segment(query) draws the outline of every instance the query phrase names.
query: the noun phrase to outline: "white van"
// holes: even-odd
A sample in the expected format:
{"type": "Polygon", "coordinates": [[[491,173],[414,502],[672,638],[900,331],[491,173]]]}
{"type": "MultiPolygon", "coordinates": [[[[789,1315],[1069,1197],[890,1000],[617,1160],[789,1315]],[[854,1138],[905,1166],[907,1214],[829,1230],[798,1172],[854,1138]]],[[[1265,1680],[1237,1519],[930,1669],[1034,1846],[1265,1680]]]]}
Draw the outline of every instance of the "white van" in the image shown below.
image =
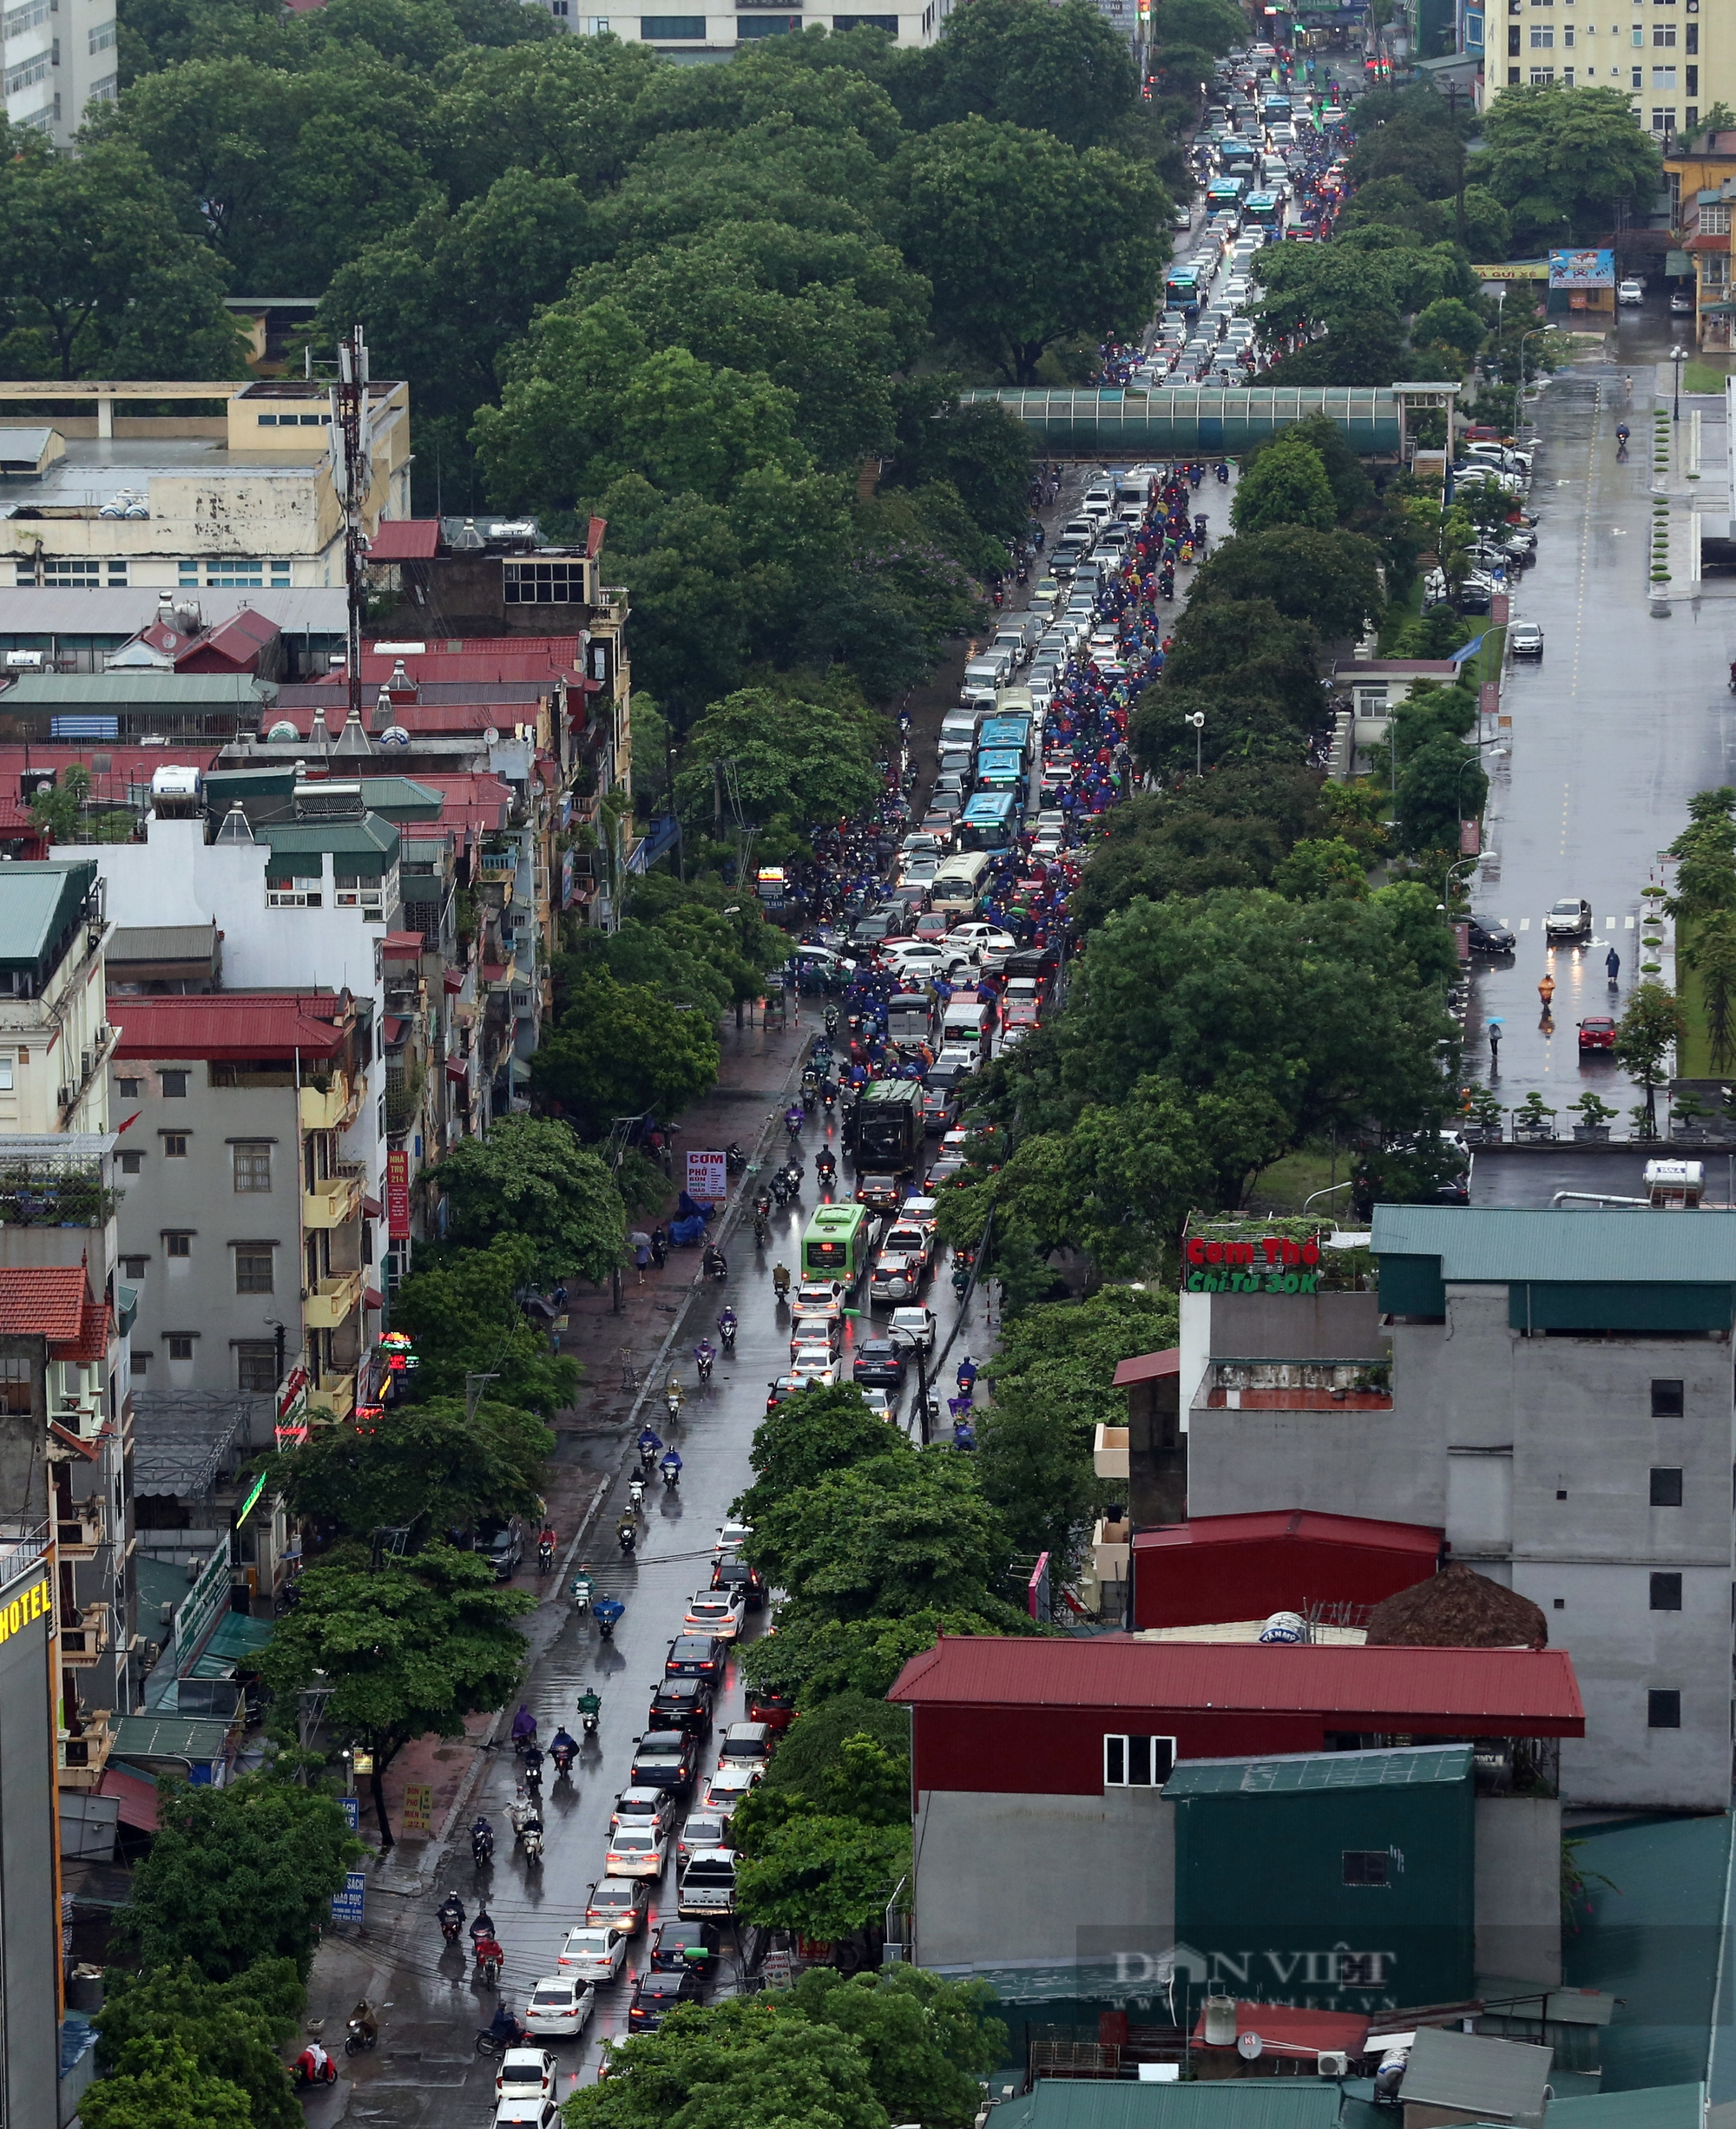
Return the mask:
{"type": "Polygon", "coordinates": [[[996,1018],[993,1004],[977,1000],[974,996],[958,996],[947,1002],[942,1023],[941,1038],[943,1048],[964,1048],[985,1061],[990,1054],[990,1038],[996,1018]]]}
{"type": "Polygon", "coordinates": [[[947,712],[943,720],[938,743],[941,747],[957,746],[974,746],[980,720],[975,708],[960,708],[947,712]]]}
{"type": "Polygon", "coordinates": [[[1008,683],[1012,670],[1012,657],[1009,650],[1003,647],[992,647],[968,661],[964,670],[963,679],[967,686],[974,683],[996,688],[1008,683]]]}

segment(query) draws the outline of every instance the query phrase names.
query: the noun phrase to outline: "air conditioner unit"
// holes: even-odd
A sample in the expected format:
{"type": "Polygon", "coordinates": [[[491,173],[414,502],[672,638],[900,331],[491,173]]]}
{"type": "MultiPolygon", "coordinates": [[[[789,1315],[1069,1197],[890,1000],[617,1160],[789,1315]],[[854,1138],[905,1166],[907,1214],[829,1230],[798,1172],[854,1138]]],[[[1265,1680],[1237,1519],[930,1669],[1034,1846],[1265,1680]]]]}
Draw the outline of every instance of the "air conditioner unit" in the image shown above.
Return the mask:
{"type": "Polygon", "coordinates": [[[76,1100],[77,1091],[76,1087],[62,1085],[58,1091],[59,1105],[63,1108],[70,1108],[76,1100]]]}
{"type": "Polygon", "coordinates": [[[81,1052],[81,1077],[87,1079],[90,1076],[93,1068],[95,1053],[89,1050],[81,1052]]]}
{"type": "Polygon", "coordinates": [[[1317,2073],[1323,2078],[1343,2078],[1348,2076],[1350,2069],[1350,2057],[1344,2051],[1325,2051],[1317,2056],[1317,2073]]]}

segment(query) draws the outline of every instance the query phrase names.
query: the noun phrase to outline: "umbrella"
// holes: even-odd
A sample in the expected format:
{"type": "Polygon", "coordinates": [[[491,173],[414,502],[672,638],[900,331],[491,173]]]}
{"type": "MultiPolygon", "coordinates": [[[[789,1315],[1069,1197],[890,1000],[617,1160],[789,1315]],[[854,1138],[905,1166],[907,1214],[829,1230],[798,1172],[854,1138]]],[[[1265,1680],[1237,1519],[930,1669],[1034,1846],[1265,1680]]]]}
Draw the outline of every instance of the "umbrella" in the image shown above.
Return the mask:
{"type": "Polygon", "coordinates": [[[648,1249],[651,1245],[651,1237],[642,1230],[635,1230],[629,1232],[628,1239],[629,1245],[635,1249],[641,1247],[648,1249]]]}

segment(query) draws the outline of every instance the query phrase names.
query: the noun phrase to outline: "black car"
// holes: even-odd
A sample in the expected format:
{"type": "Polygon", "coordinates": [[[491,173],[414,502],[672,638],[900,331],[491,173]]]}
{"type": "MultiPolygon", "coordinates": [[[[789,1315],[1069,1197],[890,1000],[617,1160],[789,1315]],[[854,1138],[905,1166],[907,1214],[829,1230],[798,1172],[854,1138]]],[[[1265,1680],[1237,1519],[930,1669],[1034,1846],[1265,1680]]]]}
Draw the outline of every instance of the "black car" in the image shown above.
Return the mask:
{"type": "Polygon", "coordinates": [[[666,1678],[654,1691],[647,1717],[654,1731],[679,1730],[698,1741],[705,1739],[713,1725],[713,1693],[708,1683],[699,1678],[666,1678]]]}
{"type": "Polygon", "coordinates": [[[718,1561],[713,1567],[711,1587],[715,1589],[741,1588],[745,1610],[756,1612],[763,1609],[766,1599],[766,1587],[762,1577],[746,1561],[734,1558],[718,1561]]]}
{"type": "Polygon", "coordinates": [[[1468,943],[1472,953],[1497,954],[1513,953],[1516,947],[1516,936],[1513,931],[1497,924],[1472,917],[1468,925],[1468,943]]]}
{"type": "Polygon", "coordinates": [[[891,912],[878,912],[859,917],[852,928],[850,937],[852,943],[858,945],[876,945],[885,938],[892,930],[894,919],[891,912]]]}
{"type": "Polygon", "coordinates": [[[652,1969],[641,1974],[635,1987],[628,2010],[628,2034],[649,2033],[657,2029],[668,2012],[681,2001],[702,2001],[706,1982],[703,1969],[684,1966],[662,1970],[652,1969]]]}
{"type": "Polygon", "coordinates": [[[858,1349],[852,1366],[853,1381],[861,1384],[896,1390],[901,1385],[905,1363],[904,1348],[891,1340],[872,1339],[863,1342],[858,1349]]]}
{"type": "Polygon", "coordinates": [[[497,1583],[510,1580],[523,1556],[523,1539],[518,1519],[514,1517],[491,1532],[486,1531],[478,1536],[476,1547],[489,1561],[497,1583]]]}
{"type": "Polygon", "coordinates": [[[703,1921],[672,1919],[660,1923],[650,1939],[650,1970],[656,1973],[680,1972],[690,1968],[707,1972],[719,1952],[721,1935],[715,1924],[703,1921]]]}
{"type": "Polygon", "coordinates": [[[858,1173],[855,1199],[871,1211],[889,1213],[896,1210],[904,1195],[902,1185],[898,1177],[891,1174],[858,1173]]]}
{"type": "Polygon", "coordinates": [[[714,1685],[722,1677],[727,1645],[716,1636],[702,1634],[682,1634],[670,1642],[665,1669],[665,1679],[688,1678],[703,1679],[714,1685]]]}
{"type": "Polygon", "coordinates": [[[692,1788],[697,1769],[698,1746],[694,1739],[680,1730],[648,1731],[637,1740],[629,1777],[629,1785],[637,1788],[663,1788],[681,1795],[692,1788]]]}

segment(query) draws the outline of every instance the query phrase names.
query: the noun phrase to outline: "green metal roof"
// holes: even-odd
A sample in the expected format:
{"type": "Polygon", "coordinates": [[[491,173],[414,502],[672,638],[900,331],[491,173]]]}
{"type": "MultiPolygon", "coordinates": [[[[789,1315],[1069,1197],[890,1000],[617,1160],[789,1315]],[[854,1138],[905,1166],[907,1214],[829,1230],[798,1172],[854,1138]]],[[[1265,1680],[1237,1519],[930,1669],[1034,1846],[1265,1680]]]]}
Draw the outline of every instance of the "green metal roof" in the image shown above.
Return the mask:
{"type": "Polygon", "coordinates": [[[261,703],[276,700],[274,686],[246,674],[187,674],[155,672],[118,672],[102,674],[29,674],[17,680],[3,692],[7,713],[30,709],[62,713],[82,707],[114,709],[134,706],[234,706],[240,713],[254,713],[261,703]]]}
{"type": "Polygon", "coordinates": [[[1163,1785],[1165,1800],[1230,1794],[1294,1793],[1458,1783],[1470,1777],[1473,1748],[1467,1744],[1451,1746],[1181,1762],[1163,1785]]]}
{"type": "Polygon", "coordinates": [[[275,1631],[273,1623],[232,1612],[225,1616],[209,1639],[205,1653],[233,1662],[257,1652],[269,1644],[275,1631]]]}
{"type": "Polygon", "coordinates": [[[85,900],[93,890],[97,869],[93,860],[69,864],[18,862],[7,864],[0,873],[0,969],[34,970],[40,985],[50,975],[57,945],[79,919],[85,900]]]}
{"type": "Polygon", "coordinates": [[[1404,1206],[1376,1206],[1371,1247],[1377,1258],[1388,1255],[1437,1258],[1444,1281],[1474,1283],[1542,1282],[1683,1285],[1736,1283],[1736,1220],[1700,1213],[1664,1214],[1647,1210],[1605,1209],[1595,1212],[1404,1206]]]}
{"type": "Polygon", "coordinates": [[[407,777],[382,776],[360,779],[364,798],[370,810],[398,822],[434,820],[438,818],[443,804],[443,794],[407,777]]]}
{"type": "Polygon", "coordinates": [[[114,1725],[114,1755],[131,1759],[168,1758],[206,1764],[221,1757],[230,1725],[220,1718],[143,1714],[121,1716],[114,1725]]]}
{"type": "Polygon", "coordinates": [[[1551,2129],[1702,2129],[1706,2093],[1704,2084],[1692,2083],[1553,2099],[1547,2118],[1551,2129]]]}
{"type": "Polygon", "coordinates": [[[400,841],[397,827],[379,815],[370,813],[362,820],[334,818],[331,820],[266,821],[255,824],[255,838],[268,844],[273,855],[317,852],[372,857],[389,862],[398,855],[400,841]]]}
{"type": "Polygon", "coordinates": [[[987,2129],[1336,2129],[1339,2108],[1338,2087],[1330,2080],[1264,2078],[1167,2084],[1043,2079],[1029,2093],[994,2106],[987,2129]]]}

